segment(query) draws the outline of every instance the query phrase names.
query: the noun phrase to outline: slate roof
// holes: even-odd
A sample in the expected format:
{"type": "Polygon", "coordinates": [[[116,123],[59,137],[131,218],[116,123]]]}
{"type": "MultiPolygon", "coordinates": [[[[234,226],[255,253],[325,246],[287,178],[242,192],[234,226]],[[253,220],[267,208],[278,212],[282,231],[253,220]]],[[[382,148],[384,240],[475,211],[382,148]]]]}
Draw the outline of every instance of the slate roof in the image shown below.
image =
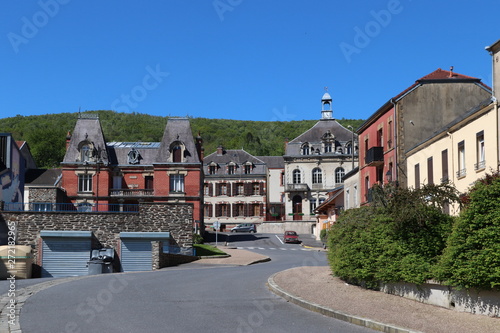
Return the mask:
{"type": "Polygon", "coordinates": [[[184,144],[187,154],[185,154],[185,163],[199,163],[201,162],[198,155],[195,144],[189,120],[188,118],[170,118],[167,123],[162,140],[160,144],[161,149],[160,149],[154,163],[167,163],[171,154],[170,153],[170,145],[177,140],[184,144]]]}
{"type": "Polygon", "coordinates": [[[154,163],[159,151],[160,143],[158,142],[107,142],[107,147],[109,155],[109,159],[111,164],[120,165],[128,165],[128,155],[131,150],[134,149],[139,152],[139,165],[151,165],[154,163]]]}
{"type": "Polygon", "coordinates": [[[283,156],[257,156],[257,158],[261,160],[266,164],[267,168],[274,169],[283,169],[284,167],[284,160],[283,156]]]}
{"type": "MultiPolygon", "coordinates": [[[[104,136],[98,116],[81,114],[79,117],[75,126],[74,131],[71,136],[70,142],[62,163],[75,163],[75,161],[79,160],[79,153],[78,146],[80,142],[87,140],[93,143],[96,149],[106,150],[106,145],[104,136]]],[[[100,155],[104,164],[109,164],[108,155],[107,153],[100,155]]]]}
{"type": "Polygon", "coordinates": [[[31,169],[26,172],[25,179],[25,184],[33,186],[56,186],[60,179],[62,173],[61,169],[31,169]]]}
{"type": "Polygon", "coordinates": [[[240,165],[246,162],[250,162],[254,164],[266,164],[262,160],[254,156],[242,149],[240,150],[224,150],[222,155],[219,155],[215,152],[209,155],[204,157],[204,164],[208,165],[212,161],[218,164],[226,164],[232,162],[236,163],[236,164],[240,165]]]}
{"type": "MultiPolygon", "coordinates": [[[[285,155],[289,156],[300,155],[301,145],[306,142],[310,144],[315,148],[322,143],[321,137],[329,131],[334,135],[337,142],[344,143],[352,141],[352,132],[343,126],[334,119],[321,119],[311,128],[289,142],[286,149],[285,155]]],[[[357,137],[355,133],[355,141],[357,137]]]]}

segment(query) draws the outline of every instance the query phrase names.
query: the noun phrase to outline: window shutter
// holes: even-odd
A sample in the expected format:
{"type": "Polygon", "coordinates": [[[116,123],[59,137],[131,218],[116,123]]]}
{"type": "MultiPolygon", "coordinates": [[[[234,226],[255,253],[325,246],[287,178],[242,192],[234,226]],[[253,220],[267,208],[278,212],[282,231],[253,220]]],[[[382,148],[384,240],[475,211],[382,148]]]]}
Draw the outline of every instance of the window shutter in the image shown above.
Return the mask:
{"type": "Polygon", "coordinates": [[[244,195],[246,196],[250,196],[252,193],[252,183],[245,183],[244,186],[244,195]]]}
{"type": "Polygon", "coordinates": [[[211,183],[207,186],[209,186],[209,196],[211,196],[212,198],[213,194],[213,184],[211,183]]]}
{"type": "Polygon", "coordinates": [[[266,195],[265,190],[265,184],[266,183],[262,182],[260,184],[260,195],[266,195]]]}
{"type": "Polygon", "coordinates": [[[232,184],[228,182],[227,184],[226,182],[227,190],[226,188],[227,194],[227,196],[231,196],[232,194],[232,186],[231,186],[232,184]]]}

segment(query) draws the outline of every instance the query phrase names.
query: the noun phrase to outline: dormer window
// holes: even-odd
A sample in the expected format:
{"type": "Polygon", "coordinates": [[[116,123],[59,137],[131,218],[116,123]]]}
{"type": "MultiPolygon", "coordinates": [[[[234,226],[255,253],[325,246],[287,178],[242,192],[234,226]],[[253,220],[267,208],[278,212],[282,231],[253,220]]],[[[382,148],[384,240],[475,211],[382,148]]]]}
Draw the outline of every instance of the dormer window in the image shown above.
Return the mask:
{"type": "Polygon", "coordinates": [[[94,156],[94,147],[92,143],[86,140],[85,140],[81,142],[80,143],[78,147],[80,155],[80,161],[83,162],[91,162],[94,156]]]}
{"type": "Polygon", "coordinates": [[[208,171],[209,175],[215,175],[217,172],[218,166],[215,162],[211,162],[208,166],[208,171]]]}
{"type": "Polygon", "coordinates": [[[170,151],[172,158],[172,162],[175,163],[182,163],[183,161],[183,157],[185,148],[183,144],[181,142],[177,141],[176,141],[172,143],[170,147],[170,151]]]}
{"type": "Polygon", "coordinates": [[[308,143],[304,143],[302,146],[301,151],[302,149],[302,155],[309,155],[310,153],[310,147],[308,143]]]}
{"type": "Polygon", "coordinates": [[[251,162],[246,162],[244,165],[244,173],[246,174],[250,174],[252,172],[253,166],[251,162]]]}
{"type": "Polygon", "coordinates": [[[80,152],[81,152],[81,162],[90,161],[91,151],[90,147],[88,144],[84,144],[86,145],[83,145],[80,152]]]}
{"type": "Polygon", "coordinates": [[[237,167],[235,163],[231,162],[231,164],[230,162],[227,169],[227,173],[230,175],[234,175],[236,171],[236,167],[237,167]]]}

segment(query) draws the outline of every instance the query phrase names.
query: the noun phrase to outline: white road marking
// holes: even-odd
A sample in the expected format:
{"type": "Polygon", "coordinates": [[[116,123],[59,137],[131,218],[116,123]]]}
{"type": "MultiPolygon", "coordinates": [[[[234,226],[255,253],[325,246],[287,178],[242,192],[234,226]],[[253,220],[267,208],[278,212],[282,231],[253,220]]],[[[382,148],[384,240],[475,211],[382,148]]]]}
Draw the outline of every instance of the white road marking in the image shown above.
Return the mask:
{"type": "Polygon", "coordinates": [[[277,239],[282,243],[280,244],[284,244],[284,242],[280,239],[278,235],[275,235],[277,239]]]}

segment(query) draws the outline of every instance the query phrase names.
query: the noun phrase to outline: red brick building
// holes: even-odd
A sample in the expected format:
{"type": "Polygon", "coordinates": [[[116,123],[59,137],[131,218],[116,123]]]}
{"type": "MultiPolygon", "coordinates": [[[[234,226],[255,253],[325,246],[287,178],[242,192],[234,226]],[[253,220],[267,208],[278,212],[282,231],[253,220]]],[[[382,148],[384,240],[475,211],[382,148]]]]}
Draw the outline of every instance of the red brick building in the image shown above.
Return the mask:
{"type": "Polygon", "coordinates": [[[65,158],[62,163],[62,186],[71,204],[79,211],[125,211],[137,209],[138,202],[159,202],[192,203],[194,208],[193,213],[193,224],[195,228],[203,230],[203,168],[202,141],[200,137],[193,138],[189,120],[184,118],[170,118],[165,128],[164,134],[161,142],[106,142],[98,116],[86,114],[80,114],[72,134],[68,133],[65,158]]]}
{"type": "Polygon", "coordinates": [[[443,126],[491,96],[491,89],[476,78],[440,69],[433,72],[419,79],[412,85],[385,103],[357,130],[360,148],[359,183],[361,188],[360,201],[362,205],[370,202],[370,189],[375,184],[383,184],[389,182],[396,182],[403,187],[407,187],[407,152],[443,126]]]}

